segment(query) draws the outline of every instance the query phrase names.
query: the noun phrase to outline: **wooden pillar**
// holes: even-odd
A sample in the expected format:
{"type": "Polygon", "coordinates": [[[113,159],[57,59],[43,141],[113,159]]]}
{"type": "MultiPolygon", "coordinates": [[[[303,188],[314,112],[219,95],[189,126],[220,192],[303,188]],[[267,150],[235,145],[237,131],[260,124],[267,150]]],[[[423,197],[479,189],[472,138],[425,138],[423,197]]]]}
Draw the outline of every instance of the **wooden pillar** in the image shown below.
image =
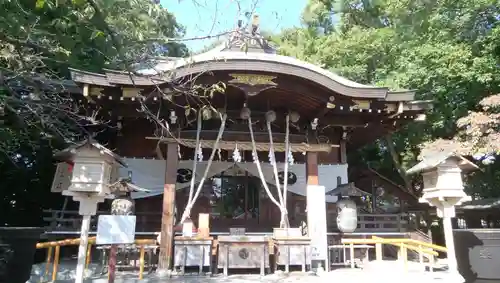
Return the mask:
{"type": "Polygon", "coordinates": [[[249,182],[248,177],[248,173],[249,172],[245,171],[245,182],[244,193],[245,191],[244,200],[244,219],[247,220],[248,218],[248,188],[249,182]]]}
{"type": "Polygon", "coordinates": [[[346,164],[347,162],[347,154],[346,150],[347,144],[345,139],[341,139],[340,144],[340,163],[342,164],[346,164]]]}
{"type": "Polygon", "coordinates": [[[173,252],[174,224],[175,188],[178,165],[178,145],[174,143],[169,143],[167,146],[167,152],[166,167],[163,200],[161,234],[161,242],[159,247],[160,249],[158,265],[158,270],[169,270],[171,266],[173,252]]]}
{"type": "Polygon", "coordinates": [[[316,152],[307,152],[306,159],[306,167],[307,185],[319,185],[318,168],[318,153],[316,152]]]}
{"type": "Polygon", "coordinates": [[[317,152],[307,152],[306,159],[306,173],[307,183],[306,187],[307,207],[307,219],[308,235],[311,239],[311,251],[312,267],[318,271],[325,268],[328,265],[327,260],[327,230],[326,211],[325,188],[319,185],[318,154],[317,152]]]}

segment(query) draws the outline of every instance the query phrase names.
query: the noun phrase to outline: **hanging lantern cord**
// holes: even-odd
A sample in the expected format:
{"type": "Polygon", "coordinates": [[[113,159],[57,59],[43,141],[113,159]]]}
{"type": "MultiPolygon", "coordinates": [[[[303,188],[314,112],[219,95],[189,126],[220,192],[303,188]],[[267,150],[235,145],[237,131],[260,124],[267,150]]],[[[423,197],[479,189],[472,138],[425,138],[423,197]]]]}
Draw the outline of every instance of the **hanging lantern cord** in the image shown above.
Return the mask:
{"type": "Polygon", "coordinates": [[[252,125],[251,117],[248,117],[248,122],[251,140],[252,144],[253,154],[259,175],[260,178],[264,188],[269,198],[274,204],[280,208],[280,211],[283,211],[283,207],[274,197],[270,191],[268,186],[265,180],[260,163],[259,161],[257,152],[256,147],[252,125]]]}
{"type": "MultiPolygon", "coordinates": [[[[189,217],[192,207],[196,201],[200,193],[203,186],[205,180],[207,176],[213,160],[219,146],[219,142],[221,138],[224,131],[227,117],[227,114],[224,113],[221,118],[221,125],[210,156],[207,162],[207,165],[204,173],[199,183],[196,191],[191,202],[188,202],[181,218],[180,223],[181,224],[189,217]]],[[[195,178],[194,173],[192,178],[195,178]]]]}

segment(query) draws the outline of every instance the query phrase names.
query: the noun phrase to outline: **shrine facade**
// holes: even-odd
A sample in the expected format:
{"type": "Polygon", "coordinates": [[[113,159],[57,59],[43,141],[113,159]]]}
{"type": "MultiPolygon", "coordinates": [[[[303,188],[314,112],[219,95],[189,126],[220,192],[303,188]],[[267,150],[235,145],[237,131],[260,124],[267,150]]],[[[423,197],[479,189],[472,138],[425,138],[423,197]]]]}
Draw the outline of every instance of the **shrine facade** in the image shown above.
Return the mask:
{"type": "MultiPolygon", "coordinates": [[[[114,173],[113,178],[130,176],[133,183],[149,192],[133,192],[138,232],[159,232],[167,221],[178,223],[190,199],[191,189],[201,187],[188,216],[196,223],[200,213],[209,214],[211,232],[227,232],[229,228],[241,227],[250,232],[269,232],[280,225],[283,209],[287,210],[289,226],[297,227],[307,222],[307,186],[323,187],[328,231],[336,231],[336,201],[349,191],[361,200],[369,199],[373,192],[358,189],[348,177],[347,152],[358,150],[365,145],[396,131],[406,124],[425,119],[425,111],[431,108],[431,102],[416,100],[414,91],[392,91],[387,88],[356,83],[315,65],[281,55],[258,33],[236,29],[226,43],[205,53],[186,58],[171,58],[149,62],[133,72],[110,70],[94,73],[71,69],[72,80],[82,91],[76,95],[80,103],[99,112],[100,118],[110,121],[110,126],[100,138],[107,147],[122,157],[127,165],[114,173]],[[272,201],[279,199],[279,190],[282,194],[284,208],[279,207],[272,201]],[[192,171],[196,159],[196,172],[192,171]]],[[[367,221],[360,220],[359,230],[401,231],[404,227],[398,214],[382,215],[369,207],[360,209],[359,216],[367,215],[367,221]],[[385,225],[389,216],[394,218],[391,226],[385,225]]],[[[53,230],[61,226],[51,223],[53,230]]],[[[105,203],[101,210],[108,210],[105,203]]]]}

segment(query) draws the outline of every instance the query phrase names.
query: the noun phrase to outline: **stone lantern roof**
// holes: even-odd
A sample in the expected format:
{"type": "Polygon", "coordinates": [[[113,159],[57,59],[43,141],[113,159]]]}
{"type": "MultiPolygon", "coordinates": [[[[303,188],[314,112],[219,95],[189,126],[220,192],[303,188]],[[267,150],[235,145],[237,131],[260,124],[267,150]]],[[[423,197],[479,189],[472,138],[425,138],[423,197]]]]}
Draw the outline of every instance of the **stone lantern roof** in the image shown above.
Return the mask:
{"type": "Polygon", "coordinates": [[[456,161],[458,166],[463,172],[470,171],[477,169],[479,169],[479,167],[469,160],[463,156],[452,152],[438,152],[440,153],[429,154],[423,157],[421,162],[420,162],[405,172],[408,174],[413,174],[432,170],[447,161],[451,159],[456,161]]]}
{"type": "Polygon", "coordinates": [[[54,154],[54,159],[61,161],[72,161],[78,149],[86,147],[94,148],[100,151],[104,154],[110,157],[123,166],[127,168],[127,165],[120,156],[116,154],[96,141],[92,139],[87,139],[77,143],[63,150],[59,151],[54,154]]]}

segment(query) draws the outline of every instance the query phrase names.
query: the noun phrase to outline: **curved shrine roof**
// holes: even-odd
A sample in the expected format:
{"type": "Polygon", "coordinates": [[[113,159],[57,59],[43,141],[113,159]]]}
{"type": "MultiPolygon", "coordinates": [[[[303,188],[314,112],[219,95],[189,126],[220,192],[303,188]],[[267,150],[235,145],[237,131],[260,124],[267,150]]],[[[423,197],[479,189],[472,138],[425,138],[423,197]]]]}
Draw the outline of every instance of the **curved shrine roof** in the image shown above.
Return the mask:
{"type": "MultiPolygon", "coordinates": [[[[407,122],[425,119],[424,115],[419,115],[432,108],[431,101],[415,101],[415,91],[391,91],[385,87],[365,85],[352,81],[320,67],[291,57],[278,55],[273,47],[260,34],[240,28],[233,31],[227,42],[207,52],[186,58],[171,58],[149,62],[149,66],[136,68],[135,73],[105,69],[102,74],[93,73],[72,69],[71,73],[73,82],[86,85],[84,94],[100,98],[102,93],[110,98],[100,102],[112,108],[111,102],[117,98],[125,101],[120,110],[127,114],[127,109],[132,111],[126,101],[134,101],[145,90],[154,92],[153,86],[163,89],[175,89],[177,82],[190,81],[194,84],[209,84],[225,82],[231,95],[217,95],[212,98],[214,105],[236,105],[240,107],[247,101],[252,105],[252,112],[265,112],[271,104],[278,112],[284,109],[298,111],[303,120],[312,122],[319,119],[326,127],[331,127],[329,134],[333,135],[337,133],[334,127],[349,128],[349,147],[356,148],[385,134],[394,132],[407,122]],[[102,92],[104,88],[111,91],[102,92]]],[[[163,95],[150,95],[154,101],[166,99],[163,95]]],[[[179,98],[177,106],[184,102],[179,98]]]]}
{"type": "Polygon", "coordinates": [[[150,86],[192,75],[206,72],[231,71],[267,73],[273,75],[283,75],[300,77],[341,95],[356,98],[364,98],[388,101],[414,101],[415,91],[391,91],[387,88],[360,84],[340,76],[332,72],[312,64],[290,57],[276,54],[276,50],[259,34],[252,34],[248,30],[236,29],[227,42],[207,52],[186,58],[172,58],[154,62],[154,66],[149,68],[139,68],[134,76],[128,72],[112,70],[104,70],[104,74],[97,74],[73,69],[71,70],[72,78],[75,82],[103,86],[122,86],[126,85],[137,86],[150,86]]]}

